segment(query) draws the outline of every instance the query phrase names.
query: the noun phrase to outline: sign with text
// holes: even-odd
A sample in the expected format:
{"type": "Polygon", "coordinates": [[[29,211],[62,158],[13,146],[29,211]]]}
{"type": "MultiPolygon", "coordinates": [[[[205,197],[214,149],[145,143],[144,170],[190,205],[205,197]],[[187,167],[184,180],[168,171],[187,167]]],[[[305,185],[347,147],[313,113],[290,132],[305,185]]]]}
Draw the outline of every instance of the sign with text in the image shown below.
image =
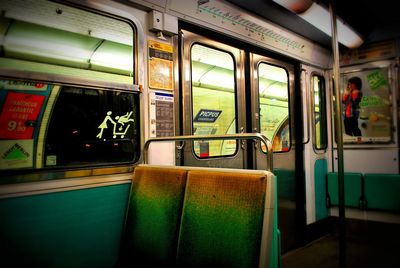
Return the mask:
{"type": "Polygon", "coordinates": [[[194,122],[201,122],[214,123],[218,118],[222,112],[222,110],[215,110],[201,109],[197,114],[194,119],[194,122]]]}
{"type": "Polygon", "coordinates": [[[149,40],[149,60],[148,64],[149,74],[149,87],[155,89],[173,90],[173,47],[167,44],[162,43],[151,40],[149,40]]]}
{"type": "Polygon", "coordinates": [[[23,93],[15,92],[9,92],[6,97],[4,105],[0,115],[0,139],[31,139],[33,135],[34,127],[36,121],[43,103],[45,96],[41,95],[23,93]]]}
{"type": "Polygon", "coordinates": [[[174,128],[174,98],[172,94],[159,92],[150,92],[150,133],[151,137],[161,137],[174,136],[175,131],[174,128]]]}

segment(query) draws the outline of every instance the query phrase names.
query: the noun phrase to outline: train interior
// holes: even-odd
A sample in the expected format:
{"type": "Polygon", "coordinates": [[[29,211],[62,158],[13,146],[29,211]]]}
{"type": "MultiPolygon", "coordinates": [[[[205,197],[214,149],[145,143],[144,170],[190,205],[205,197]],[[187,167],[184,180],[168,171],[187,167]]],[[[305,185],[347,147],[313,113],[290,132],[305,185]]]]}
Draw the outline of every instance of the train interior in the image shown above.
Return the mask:
{"type": "Polygon", "coordinates": [[[90,0],[86,1],[5,0],[0,5],[0,267],[202,267],[400,267],[400,198],[399,99],[400,20],[391,1],[373,2],[369,1],[255,0],[90,0]],[[319,28],[324,22],[311,22],[304,16],[314,7],[327,13],[317,15],[328,21],[329,35],[319,28]],[[347,43],[342,32],[344,26],[356,31],[356,41],[347,43]],[[348,93],[346,86],[359,83],[359,93],[348,93]],[[347,105],[344,97],[349,95],[358,103],[347,105]],[[355,122],[349,132],[349,116],[355,122]],[[341,23],[330,24],[331,16],[341,23]]]}

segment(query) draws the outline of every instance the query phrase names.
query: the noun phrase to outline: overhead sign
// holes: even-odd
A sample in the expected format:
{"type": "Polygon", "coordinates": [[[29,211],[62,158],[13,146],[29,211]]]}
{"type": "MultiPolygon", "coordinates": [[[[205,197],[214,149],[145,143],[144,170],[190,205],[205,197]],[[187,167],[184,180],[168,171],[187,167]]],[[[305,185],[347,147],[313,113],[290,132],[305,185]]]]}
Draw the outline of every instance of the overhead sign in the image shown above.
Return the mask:
{"type": "Polygon", "coordinates": [[[215,110],[201,109],[197,114],[195,118],[194,117],[194,122],[205,122],[212,123],[216,121],[222,112],[222,110],[215,110]]]}

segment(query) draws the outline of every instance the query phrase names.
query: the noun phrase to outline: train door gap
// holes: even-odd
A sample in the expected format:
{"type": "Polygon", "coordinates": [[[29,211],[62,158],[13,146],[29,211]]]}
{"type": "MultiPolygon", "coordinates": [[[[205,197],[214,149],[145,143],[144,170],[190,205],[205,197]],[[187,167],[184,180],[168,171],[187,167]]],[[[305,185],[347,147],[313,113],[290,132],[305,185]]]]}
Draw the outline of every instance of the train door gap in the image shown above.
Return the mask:
{"type": "MultiPolygon", "coordinates": [[[[296,194],[297,198],[296,205],[296,219],[299,224],[295,224],[298,229],[297,232],[296,242],[299,246],[303,246],[306,242],[306,214],[305,207],[306,203],[305,196],[305,173],[304,162],[303,125],[303,119],[302,121],[303,113],[302,108],[303,106],[301,100],[302,100],[301,87],[300,79],[295,79],[294,102],[294,109],[297,111],[294,115],[295,137],[294,136],[296,147],[295,159],[296,181],[296,194]]],[[[296,68],[297,78],[301,77],[301,68],[298,64],[295,68],[296,68]]]]}
{"type": "MultiPolygon", "coordinates": [[[[246,98],[245,98],[247,110],[246,113],[246,132],[250,133],[255,132],[251,122],[252,122],[252,114],[248,107],[251,107],[252,100],[251,99],[252,94],[251,93],[251,87],[250,64],[250,55],[249,51],[245,51],[245,94],[246,98]]],[[[254,169],[256,168],[254,164],[255,159],[255,156],[253,152],[255,146],[253,142],[247,142],[247,150],[248,152],[247,157],[248,169],[254,169]]]]}

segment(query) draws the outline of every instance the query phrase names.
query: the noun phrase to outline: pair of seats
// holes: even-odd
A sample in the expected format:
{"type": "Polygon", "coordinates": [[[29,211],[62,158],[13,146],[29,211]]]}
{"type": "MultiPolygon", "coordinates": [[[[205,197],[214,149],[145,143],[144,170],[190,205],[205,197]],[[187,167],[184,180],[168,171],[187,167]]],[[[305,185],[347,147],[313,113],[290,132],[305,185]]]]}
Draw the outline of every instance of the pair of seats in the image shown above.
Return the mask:
{"type": "Polygon", "coordinates": [[[122,258],[122,266],[130,266],[140,263],[146,267],[278,267],[279,244],[277,222],[275,179],[272,173],[265,171],[186,167],[175,167],[140,165],[135,168],[125,230],[122,258]]]}
{"type": "MultiPolygon", "coordinates": [[[[357,173],[344,173],[345,202],[345,206],[350,207],[354,207],[362,209],[387,211],[396,213],[400,212],[400,174],[375,174],[369,173],[365,174],[357,173]]],[[[327,177],[327,203],[328,207],[338,205],[338,185],[337,183],[338,177],[337,173],[329,173],[327,177]]]]}

